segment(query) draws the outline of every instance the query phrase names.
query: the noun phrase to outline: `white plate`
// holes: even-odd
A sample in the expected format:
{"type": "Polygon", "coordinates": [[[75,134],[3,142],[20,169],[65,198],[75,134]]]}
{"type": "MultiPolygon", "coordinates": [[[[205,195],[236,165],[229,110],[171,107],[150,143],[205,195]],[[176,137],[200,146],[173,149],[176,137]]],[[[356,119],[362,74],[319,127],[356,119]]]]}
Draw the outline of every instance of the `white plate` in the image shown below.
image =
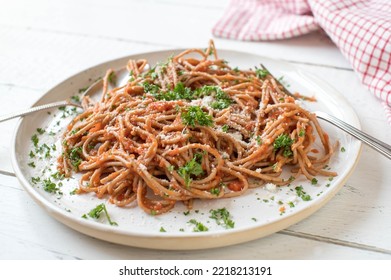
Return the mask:
{"type": "MultiPolygon", "coordinates": [[[[60,120],[60,126],[64,126],[69,119],[63,119],[57,110],[52,110],[50,115],[46,112],[37,113],[24,117],[19,123],[15,132],[12,159],[14,170],[20,182],[37,203],[56,219],[74,229],[88,235],[111,242],[145,248],[180,250],[210,248],[240,243],[269,235],[300,221],[314,213],[336,194],[351,173],[358,160],[361,148],[361,143],[326,123],[321,123],[333,141],[339,141],[345,152],[337,151],[329,165],[332,170],[337,171],[339,175],[332,180],[317,175],[318,182],[315,186],[303,179],[294,181],[290,187],[282,187],[276,192],[272,192],[262,187],[248,191],[245,195],[236,198],[207,201],[198,200],[194,204],[194,209],[187,215],[183,214],[188,210],[179,202],[171,212],[158,216],[148,215],[136,206],[121,208],[114,206],[104,200],[100,200],[92,194],[74,195],[69,194],[77,185],[77,179],[65,180],[61,190],[64,195],[54,195],[44,191],[42,185],[30,183],[32,177],[40,176],[41,180],[55,171],[55,158],[38,160],[32,160],[28,154],[33,148],[31,138],[36,133],[36,129],[48,127],[47,131],[59,129],[56,123],[60,120]],[[225,207],[230,213],[236,226],[232,229],[226,229],[210,218],[209,210],[225,207]],[[103,215],[99,220],[85,219],[80,216],[104,202],[112,219],[119,225],[111,227],[103,215]],[[313,199],[307,202],[296,196],[294,188],[301,184],[305,190],[313,199]],[[192,218],[210,228],[205,232],[193,232],[193,226],[187,222],[192,218]],[[281,202],[286,209],[285,213],[280,213],[281,202]],[[36,163],[35,169],[27,165],[31,161],[36,163]],[[53,170],[42,175],[44,168],[53,170]],[[167,232],[160,232],[162,227],[167,232]]],[[[299,92],[304,95],[317,97],[316,103],[304,102],[303,106],[310,110],[323,110],[359,128],[358,118],[344,97],[329,85],[310,73],[306,73],[287,63],[246,53],[219,50],[219,57],[228,60],[231,66],[238,66],[242,69],[252,68],[262,63],[277,77],[284,76],[284,80],[290,84],[289,89],[299,92]]],[[[35,105],[43,104],[64,99],[76,94],[80,88],[84,88],[97,78],[103,75],[108,68],[121,68],[129,58],[147,58],[152,65],[181,50],[170,50],[143,54],[110,61],[91,68],[72,77],[53,88],[39,99],[35,105]]],[[[53,137],[46,133],[40,136],[40,144],[56,145],[59,153],[60,133],[53,137]]]]}

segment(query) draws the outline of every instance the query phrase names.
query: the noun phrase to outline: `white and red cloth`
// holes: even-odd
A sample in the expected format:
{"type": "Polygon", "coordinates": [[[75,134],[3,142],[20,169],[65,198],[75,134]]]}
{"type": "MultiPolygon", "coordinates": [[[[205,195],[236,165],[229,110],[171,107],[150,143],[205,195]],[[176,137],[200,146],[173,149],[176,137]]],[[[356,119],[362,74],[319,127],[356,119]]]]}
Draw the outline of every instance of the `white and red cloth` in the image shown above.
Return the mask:
{"type": "Polygon", "coordinates": [[[337,46],[343,54],[347,58],[365,86],[377,97],[383,102],[387,119],[391,125],[391,0],[231,0],[221,19],[217,22],[212,31],[215,36],[230,39],[252,41],[284,39],[303,35],[318,29],[323,29],[337,46]]]}

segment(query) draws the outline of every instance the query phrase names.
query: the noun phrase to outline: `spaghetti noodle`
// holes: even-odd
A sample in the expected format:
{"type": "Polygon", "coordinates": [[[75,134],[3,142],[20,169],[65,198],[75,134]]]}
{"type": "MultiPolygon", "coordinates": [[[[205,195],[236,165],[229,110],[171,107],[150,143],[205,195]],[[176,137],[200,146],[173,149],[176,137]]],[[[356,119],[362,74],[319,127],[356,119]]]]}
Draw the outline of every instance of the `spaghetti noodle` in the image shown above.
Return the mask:
{"type": "Polygon", "coordinates": [[[323,131],[314,115],[299,106],[293,97],[286,95],[283,88],[265,69],[241,70],[230,67],[226,61],[219,59],[212,40],[207,50],[189,49],[150,69],[147,60],[130,60],[126,65],[131,77],[126,85],[108,90],[108,86],[115,77],[114,70],[108,70],[104,80],[104,91],[100,101],[94,104],[87,98],[83,99],[84,112],[74,118],[65,131],[62,146],[63,152],[58,161],[58,169],[68,177],[73,171],[82,173],[78,193],[93,192],[100,198],[107,198],[118,206],[125,206],[135,201],[145,211],[152,214],[161,214],[173,208],[177,201],[183,201],[190,209],[194,199],[217,199],[242,195],[250,188],[269,182],[279,186],[286,185],[301,174],[311,181],[315,175],[336,176],[336,173],[324,169],[333,152],[327,134],[323,131]],[[324,150],[315,154],[312,147],[317,134],[324,150]],[[290,178],[283,178],[283,166],[292,166],[290,178]],[[251,183],[255,178],[257,183],[251,183]]]}

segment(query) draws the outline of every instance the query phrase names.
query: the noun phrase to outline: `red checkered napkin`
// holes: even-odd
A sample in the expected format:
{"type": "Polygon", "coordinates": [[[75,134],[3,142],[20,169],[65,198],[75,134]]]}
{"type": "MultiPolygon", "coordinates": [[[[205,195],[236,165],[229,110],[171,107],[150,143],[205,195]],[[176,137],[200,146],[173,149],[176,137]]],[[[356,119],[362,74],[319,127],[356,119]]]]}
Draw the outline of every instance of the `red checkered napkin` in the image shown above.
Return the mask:
{"type": "Polygon", "coordinates": [[[388,121],[391,125],[391,0],[249,0],[232,0],[223,15],[213,28],[213,35],[231,39],[253,41],[266,40],[285,39],[306,34],[312,31],[322,28],[334,42],[349,61],[365,86],[382,101],[388,121]]]}

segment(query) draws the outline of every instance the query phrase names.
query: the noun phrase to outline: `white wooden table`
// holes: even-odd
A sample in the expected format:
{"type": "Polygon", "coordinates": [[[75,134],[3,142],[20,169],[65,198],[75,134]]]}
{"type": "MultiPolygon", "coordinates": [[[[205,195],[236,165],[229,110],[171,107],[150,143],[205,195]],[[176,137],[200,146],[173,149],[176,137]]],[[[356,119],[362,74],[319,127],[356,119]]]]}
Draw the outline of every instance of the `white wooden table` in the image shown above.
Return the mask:
{"type": "MultiPolygon", "coordinates": [[[[83,235],[67,227],[53,219],[31,199],[15,177],[10,160],[11,139],[17,120],[0,123],[0,259],[391,259],[391,161],[365,146],[360,160],[355,171],[340,192],[323,208],[307,219],[287,229],[262,239],[238,245],[223,248],[197,251],[163,251],[141,249],[112,244],[83,235]]],[[[12,0],[0,0],[0,115],[28,107],[49,89],[61,81],[82,70],[107,60],[127,55],[164,48],[204,47],[212,36],[211,29],[227,4],[226,0],[211,1],[157,0],[140,1],[134,0],[86,1],[12,0]]],[[[391,143],[391,131],[380,103],[362,86],[349,64],[329,39],[319,32],[295,39],[271,42],[241,42],[214,38],[218,48],[240,50],[287,61],[313,72],[332,84],[350,100],[360,119],[363,130],[386,142],[391,143]]]]}

